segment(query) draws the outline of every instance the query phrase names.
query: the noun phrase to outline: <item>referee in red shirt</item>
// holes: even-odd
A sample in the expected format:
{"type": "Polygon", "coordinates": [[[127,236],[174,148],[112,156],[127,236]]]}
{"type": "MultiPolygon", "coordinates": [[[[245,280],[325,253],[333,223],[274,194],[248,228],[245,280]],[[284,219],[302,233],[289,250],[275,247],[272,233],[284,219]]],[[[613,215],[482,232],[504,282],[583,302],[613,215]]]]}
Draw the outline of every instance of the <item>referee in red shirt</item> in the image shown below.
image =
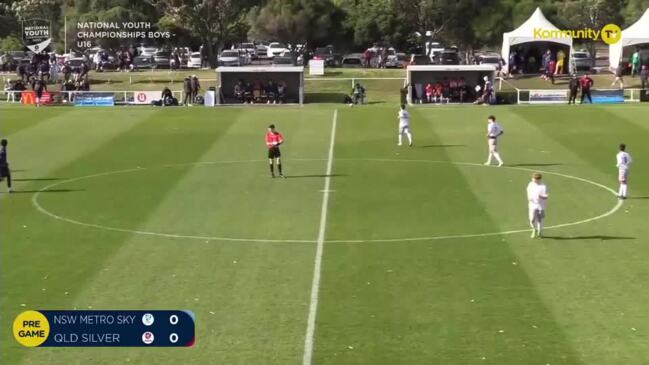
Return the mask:
{"type": "Polygon", "coordinates": [[[274,162],[277,166],[278,171],[280,177],[284,178],[285,177],[282,172],[281,157],[281,153],[279,147],[284,141],[282,134],[276,131],[274,123],[268,127],[268,131],[266,135],[266,144],[268,148],[268,155],[271,175],[273,179],[275,177],[274,168],[274,162]]]}

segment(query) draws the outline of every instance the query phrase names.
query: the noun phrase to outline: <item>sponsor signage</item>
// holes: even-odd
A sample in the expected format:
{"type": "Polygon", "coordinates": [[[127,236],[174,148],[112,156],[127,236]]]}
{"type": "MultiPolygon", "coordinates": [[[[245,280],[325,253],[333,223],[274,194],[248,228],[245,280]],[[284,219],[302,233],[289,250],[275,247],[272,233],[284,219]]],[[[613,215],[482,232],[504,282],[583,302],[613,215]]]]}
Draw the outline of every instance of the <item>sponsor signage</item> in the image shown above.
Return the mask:
{"type": "Polygon", "coordinates": [[[316,75],[320,76],[325,75],[325,61],[323,60],[317,60],[313,59],[309,61],[309,74],[312,75],[316,75]]]}
{"type": "Polygon", "coordinates": [[[75,106],[115,106],[114,93],[108,93],[92,92],[90,93],[80,93],[75,95],[74,102],[75,106]]]}
{"type": "Polygon", "coordinates": [[[563,103],[567,103],[567,90],[529,90],[529,104],[542,104],[563,103]]]}
{"type": "Polygon", "coordinates": [[[624,103],[625,99],[624,96],[624,90],[591,90],[592,102],[595,104],[621,103],[624,103]]]}
{"type": "Polygon", "coordinates": [[[52,41],[51,34],[51,25],[50,21],[41,19],[23,20],[23,41],[26,47],[36,54],[46,49],[52,41]]]}
{"type": "Polygon", "coordinates": [[[161,100],[161,93],[156,91],[139,91],[135,92],[134,91],[132,104],[147,105],[151,105],[153,101],[161,100]]]}

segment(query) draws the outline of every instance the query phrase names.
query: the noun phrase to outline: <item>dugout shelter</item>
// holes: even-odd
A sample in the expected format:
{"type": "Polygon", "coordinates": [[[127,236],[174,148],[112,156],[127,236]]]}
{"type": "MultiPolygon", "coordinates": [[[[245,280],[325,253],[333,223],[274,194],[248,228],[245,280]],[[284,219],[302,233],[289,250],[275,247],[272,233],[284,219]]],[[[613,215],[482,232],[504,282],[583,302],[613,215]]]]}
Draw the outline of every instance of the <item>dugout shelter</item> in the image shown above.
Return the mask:
{"type": "Polygon", "coordinates": [[[265,86],[270,81],[277,83],[284,83],[286,86],[286,103],[303,105],[304,101],[304,67],[298,66],[246,66],[242,67],[219,67],[216,69],[217,77],[217,105],[232,104],[240,104],[240,102],[236,97],[234,92],[236,84],[241,81],[245,84],[249,83],[254,86],[257,83],[265,86]]]}
{"type": "Polygon", "coordinates": [[[476,85],[485,86],[484,77],[487,77],[493,86],[496,73],[496,65],[409,65],[407,68],[407,78],[408,90],[407,99],[409,104],[413,104],[413,99],[420,99],[426,84],[441,82],[446,79],[451,80],[463,80],[469,88],[469,90],[474,90],[476,85]],[[414,93],[418,94],[413,98],[414,93]]]}

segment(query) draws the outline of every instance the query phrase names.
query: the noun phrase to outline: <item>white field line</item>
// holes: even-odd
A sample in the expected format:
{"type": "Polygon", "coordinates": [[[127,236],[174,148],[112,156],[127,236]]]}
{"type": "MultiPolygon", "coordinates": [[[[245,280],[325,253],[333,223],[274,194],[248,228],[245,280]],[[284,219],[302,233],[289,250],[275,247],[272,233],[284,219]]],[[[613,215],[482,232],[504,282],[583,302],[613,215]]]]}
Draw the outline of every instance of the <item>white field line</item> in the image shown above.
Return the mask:
{"type": "Polygon", "coordinates": [[[337,108],[334,112],[331,133],[324,188],[318,236],[316,246],[316,251],[309,309],[307,321],[307,326],[304,344],[303,365],[311,365],[313,352],[314,342],[315,327],[318,304],[323,251],[325,239],[328,207],[333,159],[337,118],[337,108]]]}

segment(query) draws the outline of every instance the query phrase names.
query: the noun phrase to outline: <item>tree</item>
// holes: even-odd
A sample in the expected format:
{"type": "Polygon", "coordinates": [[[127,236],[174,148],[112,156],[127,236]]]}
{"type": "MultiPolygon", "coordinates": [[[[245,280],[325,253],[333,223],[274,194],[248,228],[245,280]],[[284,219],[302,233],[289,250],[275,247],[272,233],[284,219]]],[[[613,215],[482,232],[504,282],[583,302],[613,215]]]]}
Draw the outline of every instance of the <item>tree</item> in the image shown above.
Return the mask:
{"type": "Polygon", "coordinates": [[[626,7],[623,9],[624,25],[629,26],[638,20],[644,13],[649,7],[649,0],[628,0],[626,7]]]}
{"type": "Polygon", "coordinates": [[[0,39],[0,51],[10,51],[21,50],[25,47],[24,46],[21,40],[16,37],[12,36],[7,36],[7,37],[0,39]]]}
{"type": "MultiPolygon", "coordinates": [[[[564,26],[564,29],[582,29],[587,28],[595,30],[600,30],[605,25],[611,23],[620,24],[621,20],[621,9],[622,3],[618,0],[569,0],[557,4],[557,17],[564,26]]],[[[593,67],[596,58],[595,49],[595,40],[587,38],[584,42],[591,56],[593,67]]]]}
{"type": "Polygon", "coordinates": [[[239,41],[236,36],[242,34],[241,29],[246,28],[245,19],[245,11],[241,6],[242,2],[235,0],[150,0],[162,13],[166,14],[167,21],[175,22],[178,26],[185,28],[203,44],[210,65],[216,66],[217,54],[228,41],[239,41]]]}
{"type": "Polygon", "coordinates": [[[287,44],[295,64],[297,57],[297,45],[314,44],[321,42],[329,43],[342,28],[342,12],[335,6],[331,0],[271,0],[262,8],[255,7],[248,13],[251,27],[249,35],[257,39],[275,40],[287,44]]]}

